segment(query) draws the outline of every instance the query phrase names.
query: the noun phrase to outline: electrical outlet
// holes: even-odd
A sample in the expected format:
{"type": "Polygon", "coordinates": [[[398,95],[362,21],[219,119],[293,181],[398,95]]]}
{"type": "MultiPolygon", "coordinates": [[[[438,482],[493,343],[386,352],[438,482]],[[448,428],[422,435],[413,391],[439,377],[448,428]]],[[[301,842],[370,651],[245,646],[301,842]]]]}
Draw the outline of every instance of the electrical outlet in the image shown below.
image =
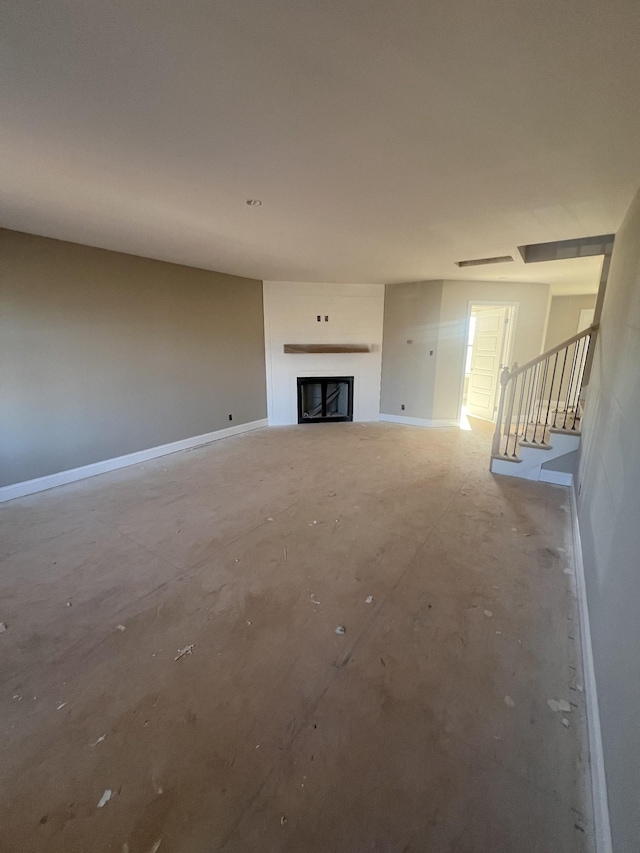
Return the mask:
{"type": "Polygon", "coordinates": [[[229,414],[228,417],[229,421],[232,421],[233,419],[233,418],[232,414],[229,414]]]}
{"type": "Polygon", "coordinates": [[[317,315],[317,322],[321,322],[321,315],[317,315]]]}
{"type": "Polygon", "coordinates": [[[404,412],[405,408],[405,404],[401,404],[401,410],[403,410],[404,412]]]}
{"type": "Polygon", "coordinates": [[[328,315],[325,315],[324,317],[324,321],[327,322],[328,322],[329,318],[328,315]]]}

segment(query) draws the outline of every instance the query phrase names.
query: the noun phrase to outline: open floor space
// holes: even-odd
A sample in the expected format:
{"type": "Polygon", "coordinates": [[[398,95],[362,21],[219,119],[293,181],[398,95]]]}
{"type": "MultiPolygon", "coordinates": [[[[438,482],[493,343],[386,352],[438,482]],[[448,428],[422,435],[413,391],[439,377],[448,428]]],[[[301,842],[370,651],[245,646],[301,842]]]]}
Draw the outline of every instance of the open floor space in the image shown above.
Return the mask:
{"type": "Polygon", "coordinates": [[[491,475],[486,452],[493,425],[470,419],[471,430],[422,428],[379,423],[316,424],[262,429],[12,502],[1,507],[2,689],[3,760],[0,766],[3,824],[0,849],[17,853],[109,851],[120,853],[259,853],[344,851],[494,853],[584,853],[592,835],[586,727],[568,489],[491,475]]]}

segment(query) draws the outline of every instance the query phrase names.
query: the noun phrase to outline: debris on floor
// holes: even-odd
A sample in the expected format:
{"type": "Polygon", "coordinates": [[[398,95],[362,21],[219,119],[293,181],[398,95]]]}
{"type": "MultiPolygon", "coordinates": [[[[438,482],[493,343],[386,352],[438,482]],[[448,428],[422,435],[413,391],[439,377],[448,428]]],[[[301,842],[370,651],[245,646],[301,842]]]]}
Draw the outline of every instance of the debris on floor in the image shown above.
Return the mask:
{"type": "Polygon", "coordinates": [[[117,625],[116,626],[116,630],[120,632],[124,632],[126,630],[126,626],[122,625],[123,624],[119,624],[117,625]]]}
{"type": "Polygon", "coordinates": [[[550,699],[546,702],[553,712],[563,711],[568,714],[571,710],[570,704],[566,700],[562,699],[558,700],[550,699]]]}
{"type": "Polygon", "coordinates": [[[106,789],[97,805],[97,808],[103,808],[106,804],[112,797],[113,793],[111,789],[106,789]]]}
{"type": "Polygon", "coordinates": [[[6,631],[7,630],[7,626],[2,622],[0,622],[0,633],[2,633],[6,631]]]}
{"type": "Polygon", "coordinates": [[[489,610],[484,610],[484,615],[488,617],[492,617],[493,616],[493,612],[489,610]]]}
{"type": "Polygon", "coordinates": [[[66,702],[62,702],[64,703],[60,703],[57,707],[57,710],[60,710],[66,706],[67,704],[66,702]]]}
{"type": "MultiPolygon", "coordinates": [[[[333,425],[306,432],[304,427],[247,434],[256,447],[248,454],[249,440],[213,444],[211,468],[190,462],[187,480],[166,493],[153,478],[140,483],[140,505],[131,480],[145,465],[66,489],[54,502],[50,492],[36,498],[64,530],[77,523],[61,503],[77,501],[80,533],[64,534],[53,548],[47,517],[34,511],[23,531],[38,540],[9,566],[21,586],[3,614],[12,637],[0,638],[0,658],[17,644],[20,660],[6,678],[2,809],[5,838],[16,838],[24,851],[101,853],[165,853],[230,833],[227,846],[236,851],[296,849],[309,853],[370,845],[445,849],[466,843],[496,853],[524,852],[529,846],[556,853],[585,853],[584,834],[572,826],[577,819],[591,831],[584,699],[578,628],[578,609],[560,576],[571,555],[537,559],[535,584],[526,550],[562,539],[566,513],[552,512],[567,490],[490,475],[480,453],[471,514],[451,513],[440,492],[447,485],[460,506],[457,470],[446,477],[444,452],[431,453],[428,440],[440,437],[455,460],[462,437],[457,432],[375,425],[385,440],[385,466],[365,479],[372,459],[352,444],[359,425],[333,425]],[[345,510],[345,527],[332,532],[323,484],[344,457],[346,494],[328,508],[345,510]],[[141,524],[150,553],[104,533],[102,521],[84,518],[95,491],[96,504],[115,530],[141,524]],[[536,541],[504,543],[504,520],[520,509],[536,541]],[[80,609],[63,618],[69,564],[76,567],[80,609]],[[555,702],[570,694],[571,713],[547,715],[540,702],[553,690],[555,702]],[[302,527],[316,507],[324,530],[320,546],[302,527]],[[269,501],[279,506],[278,531],[265,528],[259,513],[269,501]],[[498,620],[498,646],[469,604],[498,620]],[[189,518],[189,542],[174,546],[175,518],[189,518]],[[349,498],[356,489],[366,501],[358,525],[349,498]],[[199,657],[175,671],[167,663],[194,652],[197,637],[199,657]],[[349,764],[345,784],[336,789],[335,766],[349,764]],[[509,682],[520,699],[502,694],[506,716],[496,703],[509,682]],[[432,826],[421,813],[428,799],[438,821],[432,826]],[[279,767],[255,800],[256,781],[279,767]],[[269,442],[283,442],[283,458],[272,459],[269,442]],[[347,642],[345,623],[353,613],[360,615],[347,642]],[[51,714],[64,701],[74,703],[67,715],[51,714]],[[51,554],[60,554],[61,571],[48,569],[51,554]],[[387,793],[388,807],[380,817],[378,792],[387,793]],[[336,646],[326,633],[332,624],[343,645],[336,646]],[[307,459],[314,459],[309,479],[300,477],[307,459]],[[27,704],[37,692],[46,698],[38,707],[27,704]],[[129,637],[118,639],[120,614],[129,637]],[[289,568],[287,540],[295,551],[289,568]],[[34,630],[44,642],[29,643],[34,630]],[[324,606],[310,587],[321,589],[324,606]],[[190,644],[174,646],[191,633],[190,644]]],[[[24,500],[14,504],[22,520],[24,500]]]]}
{"type": "Polygon", "coordinates": [[[174,660],[177,661],[183,657],[187,655],[191,655],[194,648],[195,644],[191,644],[180,650],[178,650],[178,654],[174,660]]]}

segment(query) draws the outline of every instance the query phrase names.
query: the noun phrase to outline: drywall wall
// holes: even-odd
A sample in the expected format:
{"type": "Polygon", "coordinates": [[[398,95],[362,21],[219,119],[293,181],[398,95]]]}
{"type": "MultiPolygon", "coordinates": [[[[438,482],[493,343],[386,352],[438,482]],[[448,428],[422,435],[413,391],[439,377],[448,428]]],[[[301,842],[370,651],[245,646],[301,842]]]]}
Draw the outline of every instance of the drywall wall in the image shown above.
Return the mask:
{"type": "Polygon", "coordinates": [[[448,420],[458,418],[463,378],[463,370],[468,334],[467,321],[470,302],[503,302],[518,304],[512,356],[512,361],[522,364],[539,354],[542,350],[549,297],[549,286],[544,284],[487,282],[444,281],[443,286],[433,408],[432,414],[434,419],[448,420]]]}
{"type": "Polygon", "coordinates": [[[616,853],[636,853],[640,844],[640,668],[640,619],[638,613],[640,598],[640,447],[638,440],[640,419],[640,192],[635,198],[616,237],[586,403],[578,482],[578,509],[604,753],[613,846],[616,853]]]}
{"type": "Polygon", "coordinates": [[[438,426],[457,423],[464,377],[464,364],[468,335],[468,315],[470,303],[499,302],[517,305],[512,360],[521,364],[541,353],[551,292],[547,284],[451,281],[426,281],[412,283],[387,285],[385,305],[381,414],[414,417],[438,426]],[[402,402],[408,407],[405,411],[398,411],[402,402]]]}
{"type": "Polygon", "coordinates": [[[551,470],[574,474],[576,473],[579,460],[579,450],[575,450],[558,457],[557,457],[541,464],[541,468],[547,470],[551,470]]]}
{"type": "Polygon", "coordinates": [[[380,410],[382,414],[431,420],[435,379],[442,287],[441,281],[387,285],[385,291],[381,397],[380,410]]]}
{"type": "Polygon", "coordinates": [[[5,230],[0,231],[0,400],[0,487],[266,417],[262,299],[260,282],[5,230]]]}
{"type": "Polygon", "coordinates": [[[578,324],[580,313],[583,309],[595,309],[596,295],[558,296],[552,297],[547,324],[547,330],[545,339],[544,350],[550,349],[571,337],[577,333],[578,324]]]}
{"type": "Polygon", "coordinates": [[[297,378],[305,376],[335,376],[346,375],[354,377],[354,421],[376,421],[379,415],[381,358],[384,303],[384,285],[280,282],[264,282],[264,312],[268,413],[269,425],[297,424],[297,378]],[[368,344],[371,350],[366,353],[284,354],[283,345],[294,343],[368,344]]]}

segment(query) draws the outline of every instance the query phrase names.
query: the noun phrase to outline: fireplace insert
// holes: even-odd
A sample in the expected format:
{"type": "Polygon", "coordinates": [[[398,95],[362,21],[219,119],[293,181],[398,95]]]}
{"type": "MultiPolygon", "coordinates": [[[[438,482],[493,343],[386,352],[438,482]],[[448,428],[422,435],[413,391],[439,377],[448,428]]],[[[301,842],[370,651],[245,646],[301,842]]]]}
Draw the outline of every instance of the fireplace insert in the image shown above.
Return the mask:
{"type": "Polygon", "coordinates": [[[354,377],[343,377],[328,376],[326,377],[301,377],[297,378],[298,396],[298,423],[314,423],[330,421],[353,421],[353,385],[354,377]]]}

